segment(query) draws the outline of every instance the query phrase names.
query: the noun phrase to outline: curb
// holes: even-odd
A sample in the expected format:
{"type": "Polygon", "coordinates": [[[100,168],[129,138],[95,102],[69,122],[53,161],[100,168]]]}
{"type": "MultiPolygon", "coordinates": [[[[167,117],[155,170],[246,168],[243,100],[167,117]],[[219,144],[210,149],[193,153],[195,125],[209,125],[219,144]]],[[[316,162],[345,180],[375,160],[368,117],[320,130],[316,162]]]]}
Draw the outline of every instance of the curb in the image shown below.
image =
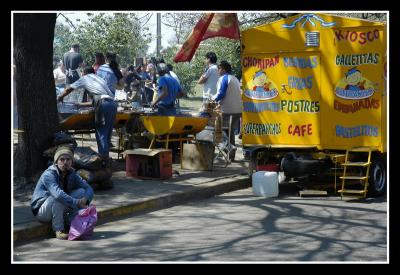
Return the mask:
{"type": "MultiPolygon", "coordinates": [[[[197,186],[193,186],[187,190],[160,196],[150,198],[142,201],[120,206],[114,208],[98,211],[98,220],[97,225],[100,225],[112,221],[123,218],[129,215],[137,214],[141,214],[174,206],[194,200],[205,199],[213,196],[246,188],[251,186],[251,181],[247,175],[243,176],[237,176],[227,179],[220,179],[197,186]]],[[[50,224],[38,224],[34,223],[35,225],[19,230],[14,230],[13,235],[13,239],[14,245],[20,245],[32,241],[42,239],[46,237],[51,237],[54,235],[50,224]]]]}

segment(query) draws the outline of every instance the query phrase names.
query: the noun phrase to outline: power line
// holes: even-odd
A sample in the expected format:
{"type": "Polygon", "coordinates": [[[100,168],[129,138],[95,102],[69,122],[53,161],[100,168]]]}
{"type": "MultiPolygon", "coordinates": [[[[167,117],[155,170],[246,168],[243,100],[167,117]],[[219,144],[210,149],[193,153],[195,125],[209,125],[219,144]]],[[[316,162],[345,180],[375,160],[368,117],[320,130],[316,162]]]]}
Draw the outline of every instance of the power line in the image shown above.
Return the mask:
{"type": "MultiPolygon", "coordinates": [[[[148,23],[151,18],[153,14],[151,12],[150,15],[147,19],[146,22],[141,25],[141,27],[143,27],[148,23]]],[[[145,15],[147,16],[150,14],[145,15]]]]}
{"type": "Polygon", "coordinates": [[[59,13],[56,18],[58,18],[59,15],[63,16],[67,22],[68,23],[74,28],[75,31],[76,29],[76,27],[75,26],[70,19],[66,17],[63,13],[59,13]]]}

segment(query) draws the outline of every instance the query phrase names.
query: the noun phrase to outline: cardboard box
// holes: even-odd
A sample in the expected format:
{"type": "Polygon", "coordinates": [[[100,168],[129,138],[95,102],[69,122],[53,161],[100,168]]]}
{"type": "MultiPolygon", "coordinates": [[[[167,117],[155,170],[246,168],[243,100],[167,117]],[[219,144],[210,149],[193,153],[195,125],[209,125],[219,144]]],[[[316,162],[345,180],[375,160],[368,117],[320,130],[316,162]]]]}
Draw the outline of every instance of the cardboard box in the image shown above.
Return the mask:
{"type": "Polygon", "coordinates": [[[205,170],[210,171],[214,168],[213,167],[214,150],[215,150],[213,143],[206,142],[208,143],[199,143],[200,151],[199,153],[198,147],[194,144],[183,144],[182,168],[184,169],[201,171],[205,170]]]}
{"type": "Polygon", "coordinates": [[[172,177],[172,151],[168,149],[146,149],[138,148],[140,149],[127,150],[122,153],[125,155],[126,165],[126,176],[147,179],[167,179],[172,177]]]}

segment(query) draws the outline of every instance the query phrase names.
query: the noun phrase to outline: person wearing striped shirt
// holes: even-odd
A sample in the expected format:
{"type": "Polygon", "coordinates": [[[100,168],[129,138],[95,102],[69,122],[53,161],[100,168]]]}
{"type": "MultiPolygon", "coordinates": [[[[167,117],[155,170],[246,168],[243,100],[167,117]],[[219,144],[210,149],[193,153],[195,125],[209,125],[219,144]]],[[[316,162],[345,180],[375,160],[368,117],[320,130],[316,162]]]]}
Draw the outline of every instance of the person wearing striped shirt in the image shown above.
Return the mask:
{"type": "Polygon", "coordinates": [[[64,97],[66,96],[74,90],[80,88],[85,88],[93,99],[93,102],[78,103],[78,106],[85,106],[92,105],[95,109],[95,132],[98,149],[99,154],[103,160],[105,165],[109,164],[109,141],[117,111],[117,105],[113,98],[115,97],[108,87],[106,82],[100,77],[96,75],[92,67],[89,66],[84,69],[82,78],[71,84],[71,86],[63,91],[57,98],[58,102],[62,102],[64,97]]]}

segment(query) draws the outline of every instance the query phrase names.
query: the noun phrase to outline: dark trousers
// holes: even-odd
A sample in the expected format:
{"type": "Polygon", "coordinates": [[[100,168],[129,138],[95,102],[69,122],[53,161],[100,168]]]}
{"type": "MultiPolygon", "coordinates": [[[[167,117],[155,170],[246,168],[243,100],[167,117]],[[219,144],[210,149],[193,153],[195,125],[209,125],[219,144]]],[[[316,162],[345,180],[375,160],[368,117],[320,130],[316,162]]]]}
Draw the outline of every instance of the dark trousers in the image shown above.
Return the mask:
{"type": "Polygon", "coordinates": [[[153,98],[154,91],[153,90],[146,87],[145,86],[144,93],[142,96],[142,103],[145,104],[150,104],[152,102],[153,98]]]}
{"type": "Polygon", "coordinates": [[[73,71],[72,76],[71,75],[67,75],[66,78],[66,84],[71,84],[78,80],[80,77],[77,71],[73,71]]]}
{"type": "Polygon", "coordinates": [[[240,131],[240,123],[241,113],[237,114],[223,114],[222,121],[223,119],[223,127],[225,128],[224,131],[225,132],[227,137],[229,137],[229,128],[228,130],[230,120],[230,116],[232,116],[232,122],[230,126],[231,128],[230,144],[235,145],[235,133],[238,128],[240,131]]]}

